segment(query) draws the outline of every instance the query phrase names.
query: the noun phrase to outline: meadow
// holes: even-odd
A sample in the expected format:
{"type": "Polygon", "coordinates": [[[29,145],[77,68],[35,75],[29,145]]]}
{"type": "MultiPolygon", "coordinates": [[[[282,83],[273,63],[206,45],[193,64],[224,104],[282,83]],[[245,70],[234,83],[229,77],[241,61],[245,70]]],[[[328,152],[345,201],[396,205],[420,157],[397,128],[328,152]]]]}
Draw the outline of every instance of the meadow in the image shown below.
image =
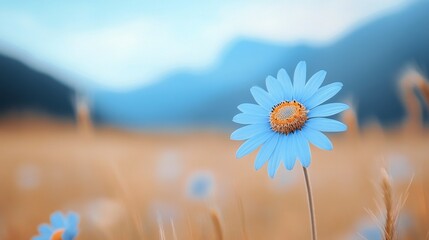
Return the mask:
{"type": "MultiPolygon", "coordinates": [[[[80,215],[80,233],[76,239],[310,239],[310,232],[305,187],[299,162],[291,172],[282,166],[274,179],[269,178],[265,167],[259,171],[253,170],[254,153],[239,160],[235,159],[235,152],[240,143],[229,139],[231,129],[164,129],[160,131],[134,131],[92,124],[89,107],[83,102],[76,102],[77,117],[74,121],[54,118],[32,113],[10,114],[0,119],[0,240],[28,239],[36,235],[38,225],[49,221],[50,214],[58,210],[63,212],[74,211],[80,215]]],[[[425,102],[429,102],[429,86],[422,76],[415,71],[410,71],[402,77],[399,85],[408,117],[397,126],[383,127],[376,122],[360,126],[353,108],[343,113],[340,119],[348,125],[348,132],[331,135],[334,151],[323,151],[312,147],[312,163],[309,169],[313,188],[319,239],[390,239],[383,233],[389,221],[394,229],[395,239],[429,239],[429,179],[426,173],[429,169],[428,150],[429,130],[422,119],[423,105],[415,93],[414,88],[419,89],[425,102]]]]}
{"type": "Polygon", "coordinates": [[[429,240],[429,47],[429,1],[328,1],[223,1],[209,2],[77,1],[53,2],[41,0],[34,4],[17,1],[1,4],[0,16],[6,24],[0,28],[0,240],[123,240],[146,239],[173,240],[303,240],[429,240]],[[316,235],[313,218],[313,201],[315,206],[316,235]],[[257,171],[265,159],[267,164],[257,171]],[[307,171],[311,180],[311,191],[307,171]]]}
{"type": "MultiPolygon", "coordinates": [[[[86,121],[68,122],[42,117],[9,117],[2,120],[0,126],[0,184],[2,191],[0,199],[0,239],[27,239],[37,234],[37,225],[49,221],[49,215],[56,210],[72,210],[80,214],[81,218],[79,239],[306,239],[310,237],[306,198],[303,178],[299,164],[290,172],[282,167],[275,179],[269,179],[265,168],[256,172],[253,168],[254,154],[237,161],[234,156],[239,143],[229,140],[229,131],[202,130],[168,133],[132,132],[106,127],[93,127],[86,121]],[[196,199],[189,195],[187,188],[189,177],[200,171],[213,175],[213,190],[205,199],[196,199]]],[[[387,130],[375,124],[359,129],[356,124],[353,112],[349,111],[343,116],[350,129],[346,134],[333,135],[334,150],[330,152],[313,148],[313,163],[309,170],[313,184],[319,239],[365,239],[360,233],[383,226],[383,218],[380,185],[381,178],[380,169],[385,167],[391,176],[395,201],[399,201],[400,195],[409,194],[405,204],[400,213],[398,229],[401,239],[425,239],[429,227],[428,200],[428,188],[429,180],[425,172],[429,170],[427,158],[428,130],[414,123],[387,130]]]]}

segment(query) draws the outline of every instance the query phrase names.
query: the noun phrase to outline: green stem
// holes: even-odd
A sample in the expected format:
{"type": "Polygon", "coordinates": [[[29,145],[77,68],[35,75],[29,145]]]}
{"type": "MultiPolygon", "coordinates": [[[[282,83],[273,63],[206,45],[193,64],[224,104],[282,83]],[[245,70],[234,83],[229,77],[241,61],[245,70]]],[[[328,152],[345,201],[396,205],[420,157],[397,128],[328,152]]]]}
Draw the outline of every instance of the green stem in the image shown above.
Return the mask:
{"type": "Polygon", "coordinates": [[[306,185],[307,195],[309,212],[310,212],[311,229],[312,237],[311,239],[313,240],[317,240],[316,227],[315,216],[313,200],[311,186],[310,181],[307,170],[304,166],[303,169],[306,185]]]}

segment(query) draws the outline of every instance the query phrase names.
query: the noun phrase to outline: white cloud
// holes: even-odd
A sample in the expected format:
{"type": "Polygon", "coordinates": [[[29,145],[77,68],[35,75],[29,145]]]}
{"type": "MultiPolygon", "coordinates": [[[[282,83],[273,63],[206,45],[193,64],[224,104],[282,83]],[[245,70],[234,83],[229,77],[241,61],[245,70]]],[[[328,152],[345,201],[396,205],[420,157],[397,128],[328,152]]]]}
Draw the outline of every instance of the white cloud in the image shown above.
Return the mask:
{"type": "Polygon", "coordinates": [[[85,82],[88,78],[102,86],[122,89],[151,83],[164,74],[174,70],[185,68],[199,69],[210,66],[218,57],[225,45],[238,36],[244,36],[271,41],[294,43],[304,41],[313,44],[325,44],[337,39],[352,28],[382,13],[402,6],[405,0],[387,0],[375,2],[368,0],[354,1],[331,0],[327,1],[316,1],[256,2],[225,5],[213,11],[208,19],[179,19],[176,14],[169,17],[140,16],[94,29],[70,28],[59,28],[42,22],[30,14],[17,11],[1,11],[0,21],[10,23],[0,26],[0,40],[14,45],[30,53],[33,57],[32,64],[42,68],[41,61],[73,75],[65,74],[61,77],[72,82],[78,80],[81,85],[91,85],[85,82]]]}
{"type": "Polygon", "coordinates": [[[226,32],[263,39],[282,42],[292,42],[304,41],[315,44],[326,43],[336,39],[353,28],[381,14],[398,8],[404,5],[405,0],[384,0],[375,2],[371,0],[351,1],[334,0],[318,1],[305,1],[278,2],[266,3],[255,3],[239,7],[224,9],[220,17],[221,21],[213,27],[218,28],[219,33],[226,32]]]}

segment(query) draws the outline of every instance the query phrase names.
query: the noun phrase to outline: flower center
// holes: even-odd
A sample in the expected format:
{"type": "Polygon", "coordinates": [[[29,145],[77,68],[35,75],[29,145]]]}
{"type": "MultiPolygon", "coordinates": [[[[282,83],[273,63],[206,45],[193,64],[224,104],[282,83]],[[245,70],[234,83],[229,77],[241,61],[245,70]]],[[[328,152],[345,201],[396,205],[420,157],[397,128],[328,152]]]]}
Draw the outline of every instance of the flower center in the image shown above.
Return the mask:
{"type": "Polygon", "coordinates": [[[50,240],[62,240],[62,234],[64,233],[64,229],[59,229],[55,231],[51,236],[50,240]]]}
{"type": "Polygon", "coordinates": [[[294,132],[294,131],[302,129],[307,119],[307,111],[305,107],[300,103],[294,100],[292,101],[284,101],[274,106],[270,114],[270,121],[271,129],[276,132],[280,133],[287,134],[294,132]]]}

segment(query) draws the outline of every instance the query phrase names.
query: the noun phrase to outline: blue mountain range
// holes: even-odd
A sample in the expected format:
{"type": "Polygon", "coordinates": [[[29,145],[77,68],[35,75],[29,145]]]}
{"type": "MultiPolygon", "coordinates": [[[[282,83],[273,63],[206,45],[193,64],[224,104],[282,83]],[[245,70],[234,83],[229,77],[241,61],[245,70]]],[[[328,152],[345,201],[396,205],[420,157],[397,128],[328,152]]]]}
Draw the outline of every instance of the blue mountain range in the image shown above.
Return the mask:
{"type": "MultiPolygon", "coordinates": [[[[203,72],[184,71],[171,73],[161,78],[153,85],[127,92],[112,92],[100,90],[88,93],[92,106],[93,117],[98,123],[139,128],[189,126],[230,126],[232,117],[238,112],[236,106],[244,102],[253,102],[249,89],[255,85],[264,86],[264,81],[267,75],[275,75],[280,68],[284,68],[291,74],[298,61],[307,60],[308,76],[322,69],[327,70],[328,74],[325,83],[340,81],[344,83],[344,88],[334,100],[350,100],[357,108],[359,119],[363,124],[372,119],[376,119],[385,125],[398,123],[405,117],[405,110],[400,97],[398,86],[398,77],[402,70],[409,65],[413,65],[429,77],[429,1],[417,1],[402,10],[380,18],[360,27],[336,42],[320,47],[301,45],[290,46],[247,39],[237,39],[228,46],[216,65],[203,72]]],[[[24,110],[36,111],[69,118],[74,118],[73,99],[77,91],[45,73],[37,71],[10,57],[0,55],[0,113],[24,110]]]]}
{"type": "Polygon", "coordinates": [[[218,64],[206,71],[197,73],[183,71],[169,74],[150,86],[128,92],[120,93],[103,91],[92,94],[95,118],[100,122],[117,124],[130,127],[148,127],[218,125],[232,124],[231,119],[238,111],[235,106],[244,102],[253,102],[249,89],[255,85],[264,86],[264,81],[267,75],[275,75],[280,68],[284,68],[291,74],[295,66],[301,60],[307,60],[309,75],[323,68],[328,73],[325,84],[336,81],[344,82],[344,88],[334,100],[348,100],[356,105],[360,123],[375,119],[386,125],[397,123],[403,119],[405,110],[400,98],[397,81],[402,70],[411,64],[415,66],[427,75],[429,68],[429,1],[419,1],[393,14],[380,18],[361,27],[350,33],[338,41],[324,47],[315,47],[303,45],[288,46],[245,39],[238,39],[229,46],[218,64]]]}
{"type": "Polygon", "coordinates": [[[0,55],[0,114],[5,114],[21,112],[36,112],[62,118],[73,118],[74,112],[73,99],[75,95],[75,90],[69,87],[45,73],[37,71],[31,68],[19,61],[7,56],[0,55]]]}

